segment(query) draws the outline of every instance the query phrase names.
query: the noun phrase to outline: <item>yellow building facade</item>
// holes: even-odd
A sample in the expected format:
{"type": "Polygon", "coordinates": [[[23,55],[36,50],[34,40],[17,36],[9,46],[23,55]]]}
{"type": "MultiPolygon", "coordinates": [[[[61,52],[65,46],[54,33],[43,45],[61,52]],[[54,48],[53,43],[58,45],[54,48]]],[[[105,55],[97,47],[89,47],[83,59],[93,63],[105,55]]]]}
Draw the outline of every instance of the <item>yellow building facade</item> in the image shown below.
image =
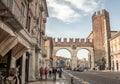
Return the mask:
{"type": "Polygon", "coordinates": [[[45,58],[45,67],[50,68],[48,67],[53,67],[53,54],[52,56],[53,52],[53,42],[52,37],[47,37],[45,43],[45,48],[47,55],[45,58]]]}
{"type": "Polygon", "coordinates": [[[119,32],[116,34],[112,37],[111,36],[110,43],[110,47],[111,55],[110,53],[111,57],[111,70],[118,71],[120,71],[120,32],[119,32]]]}

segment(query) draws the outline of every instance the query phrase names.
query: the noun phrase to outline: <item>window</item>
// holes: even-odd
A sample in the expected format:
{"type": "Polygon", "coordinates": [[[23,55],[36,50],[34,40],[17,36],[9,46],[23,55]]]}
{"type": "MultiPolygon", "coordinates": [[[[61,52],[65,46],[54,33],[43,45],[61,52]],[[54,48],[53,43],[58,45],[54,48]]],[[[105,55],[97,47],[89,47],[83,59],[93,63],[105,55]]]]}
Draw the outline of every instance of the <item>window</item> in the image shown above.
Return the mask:
{"type": "Polygon", "coordinates": [[[30,32],[30,28],[31,22],[31,18],[32,17],[28,16],[27,25],[28,32],[30,32]]]}

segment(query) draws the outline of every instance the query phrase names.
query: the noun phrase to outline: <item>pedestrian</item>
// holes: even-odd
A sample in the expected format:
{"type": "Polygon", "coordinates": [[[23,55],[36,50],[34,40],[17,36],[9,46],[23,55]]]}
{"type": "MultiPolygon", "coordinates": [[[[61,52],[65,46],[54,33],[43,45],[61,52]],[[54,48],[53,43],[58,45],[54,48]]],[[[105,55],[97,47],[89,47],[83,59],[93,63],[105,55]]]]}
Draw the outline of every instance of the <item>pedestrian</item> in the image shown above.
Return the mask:
{"type": "Polygon", "coordinates": [[[19,84],[23,84],[22,83],[20,75],[20,66],[16,67],[16,77],[18,78],[19,82],[19,84]]]}
{"type": "Polygon", "coordinates": [[[62,68],[59,68],[59,78],[63,77],[62,76],[62,68]]]}
{"type": "Polygon", "coordinates": [[[44,70],[45,78],[47,81],[47,77],[48,71],[46,66],[44,70]]]}
{"type": "Polygon", "coordinates": [[[56,81],[56,74],[57,70],[54,66],[53,68],[53,72],[52,70],[53,76],[53,81],[56,81]]]}
{"type": "Polygon", "coordinates": [[[9,73],[8,71],[8,76],[4,79],[4,83],[2,84],[20,84],[18,77],[16,77],[16,69],[14,68],[10,68],[9,73]]]}
{"type": "Polygon", "coordinates": [[[51,79],[52,68],[49,68],[49,76],[51,79]]]}
{"type": "Polygon", "coordinates": [[[71,84],[74,84],[73,77],[71,77],[71,84]]]}
{"type": "Polygon", "coordinates": [[[42,81],[43,71],[43,67],[41,67],[40,70],[40,78],[42,81]]]}

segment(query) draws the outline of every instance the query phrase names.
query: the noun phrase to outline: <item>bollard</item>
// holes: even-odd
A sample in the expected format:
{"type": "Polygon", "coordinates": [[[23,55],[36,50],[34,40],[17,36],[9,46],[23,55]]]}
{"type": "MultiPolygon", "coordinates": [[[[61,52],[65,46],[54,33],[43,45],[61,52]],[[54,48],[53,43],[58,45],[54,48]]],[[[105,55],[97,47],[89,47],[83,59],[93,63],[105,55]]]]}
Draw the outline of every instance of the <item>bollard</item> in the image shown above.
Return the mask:
{"type": "Polygon", "coordinates": [[[73,77],[71,77],[71,84],[74,84],[73,77]]]}

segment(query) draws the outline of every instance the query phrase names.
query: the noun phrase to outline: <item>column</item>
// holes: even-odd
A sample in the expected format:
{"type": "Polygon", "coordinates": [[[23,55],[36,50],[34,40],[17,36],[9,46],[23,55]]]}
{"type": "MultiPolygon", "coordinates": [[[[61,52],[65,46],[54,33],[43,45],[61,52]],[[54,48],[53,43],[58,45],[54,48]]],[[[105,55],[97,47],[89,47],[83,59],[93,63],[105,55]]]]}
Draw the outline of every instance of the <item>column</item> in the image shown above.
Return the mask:
{"type": "Polygon", "coordinates": [[[72,55],[71,60],[71,62],[72,70],[77,67],[77,65],[78,59],[76,53],[77,55],[77,51],[73,50],[71,54],[72,54],[71,57],[72,55]]]}
{"type": "Polygon", "coordinates": [[[92,68],[91,67],[91,56],[89,52],[88,54],[88,64],[89,62],[88,67],[92,68]]]}
{"type": "Polygon", "coordinates": [[[76,56],[72,56],[71,58],[72,64],[71,62],[72,70],[77,67],[77,63],[78,59],[76,56]]]}
{"type": "Polygon", "coordinates": [[[29,70],[29,81],[34,81],[35,79],[35,49],[34,46],[31,50],[31,54],[32,54],[30,57],[29,65],[30,63],[29,67],[30,65],[29,70]]]}
{"type": "Polygon", "coordinates": [[[36,51],[35,56],[35,75],[37,79],[39,75],[39,66],[40,68],[39,61],[40,51],[36,51]]]}
{"type": "Polygon", "coordinates": [[[11,57],[11,62],[10,66],[11,68],[16,67],[16,58],[12,56],[11,57]]]}
{"type": "Polygon", "coordinates": [[[94,55],[93,48],[91,51],[91,69],[95,68],[95,64],[94,55]]]}
{"type": "Polygon", "coordinates": [[[22,76],[21,74],[22,78],[21,76],[22,84],[25,84],[25,71],[26,59],[26,53],[25,53],[22,58],[22,76]]]}

